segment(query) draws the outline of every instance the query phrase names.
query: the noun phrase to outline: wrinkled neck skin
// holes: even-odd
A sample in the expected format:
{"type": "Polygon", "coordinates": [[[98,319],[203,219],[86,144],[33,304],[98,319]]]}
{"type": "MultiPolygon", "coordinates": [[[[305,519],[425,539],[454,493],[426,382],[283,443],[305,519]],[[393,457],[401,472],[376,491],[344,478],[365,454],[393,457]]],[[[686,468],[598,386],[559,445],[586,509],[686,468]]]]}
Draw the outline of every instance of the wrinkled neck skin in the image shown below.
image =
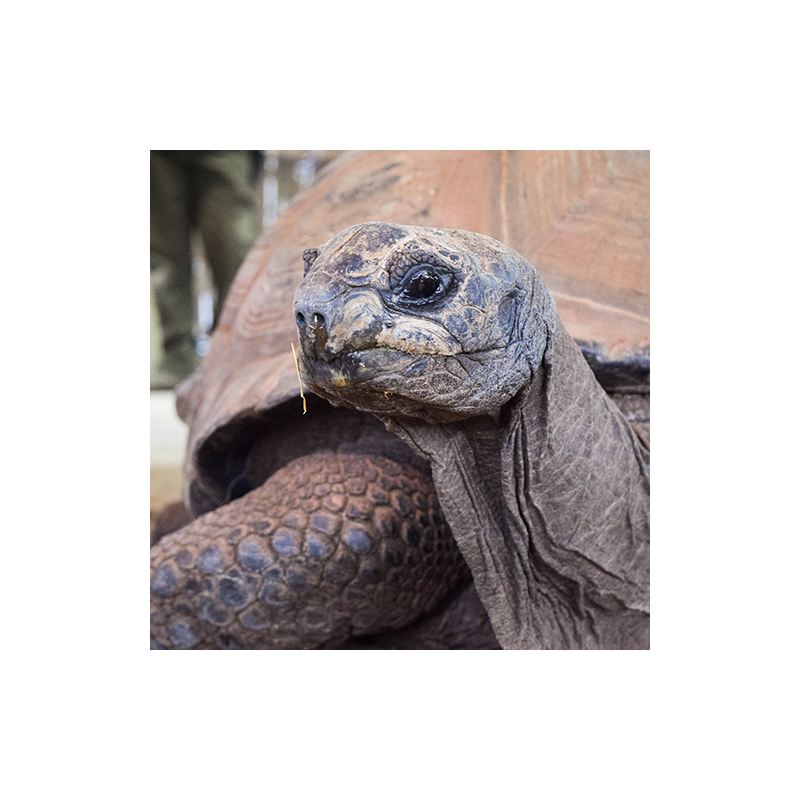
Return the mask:
{"type": "Polygon", "coordinates": [[[625,419],[597,382],[575,343],[554,313],[546,324],[546,345],[531,365],[531,380],[498,414],[449,423],[432,424],[407,417],[383,418],[385,425],[430,461],[440,502],[474,578],[478,593],[503,649],[649,649],[649,458],[625,419]]]}

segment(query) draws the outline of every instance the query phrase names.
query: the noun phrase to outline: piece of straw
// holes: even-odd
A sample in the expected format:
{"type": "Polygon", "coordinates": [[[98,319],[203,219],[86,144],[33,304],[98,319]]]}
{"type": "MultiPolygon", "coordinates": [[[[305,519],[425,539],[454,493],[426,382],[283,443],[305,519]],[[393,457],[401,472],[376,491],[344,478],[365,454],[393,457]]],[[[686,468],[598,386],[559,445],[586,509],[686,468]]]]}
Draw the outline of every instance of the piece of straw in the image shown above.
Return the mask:
{"type": "Polygon", "coordinates": [[[303,401],[303,414],[305,414],[307,410],[307,406],[305,396],[304,396],[302,380],[299,367],[299,364],[294,344],[292,341],[291,346],[292,350],[299,382],[300,386],[300,395],[303,401]]]}

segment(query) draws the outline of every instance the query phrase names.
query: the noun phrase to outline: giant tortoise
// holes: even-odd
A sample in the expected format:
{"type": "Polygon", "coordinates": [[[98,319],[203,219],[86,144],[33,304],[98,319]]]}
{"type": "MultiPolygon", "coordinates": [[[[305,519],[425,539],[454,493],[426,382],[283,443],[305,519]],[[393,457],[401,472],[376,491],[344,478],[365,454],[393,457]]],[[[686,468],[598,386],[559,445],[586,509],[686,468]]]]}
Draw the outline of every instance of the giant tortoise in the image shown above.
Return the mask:
{"type": "Polygon", "coordinates": [[[640,649],[649,647],[649,492],[648,157],[640,152],[414,152],[354,153],[336,161],[260,239],[239,271],[203,366],[178,392],[178,410],[191,429],[184,476],[184,502],[194,520],[151,547],[151,646],[156,649],[399,648],[640,649]]]}

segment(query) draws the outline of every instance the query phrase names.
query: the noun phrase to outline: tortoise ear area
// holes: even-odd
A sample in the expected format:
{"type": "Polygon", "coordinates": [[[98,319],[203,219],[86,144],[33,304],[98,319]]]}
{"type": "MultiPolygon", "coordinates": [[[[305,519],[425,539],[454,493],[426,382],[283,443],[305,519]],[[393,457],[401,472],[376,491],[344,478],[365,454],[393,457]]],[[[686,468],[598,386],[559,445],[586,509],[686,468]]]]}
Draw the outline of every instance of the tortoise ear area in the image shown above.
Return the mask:
{"type": "Polygon", "coordinates": [[[304,277],[307,275],[319,254],[319,248],[310,248],[303,251],[304,273],[304,277]]]}

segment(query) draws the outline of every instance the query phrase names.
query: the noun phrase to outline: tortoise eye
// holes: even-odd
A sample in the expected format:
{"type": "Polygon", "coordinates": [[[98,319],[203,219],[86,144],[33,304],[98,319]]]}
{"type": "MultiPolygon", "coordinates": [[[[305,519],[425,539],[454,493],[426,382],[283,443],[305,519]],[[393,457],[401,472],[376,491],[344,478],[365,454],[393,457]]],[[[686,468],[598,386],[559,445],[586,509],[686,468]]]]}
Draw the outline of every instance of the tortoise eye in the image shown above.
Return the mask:
{"type": "Polygon", "coordinates": [[[401,292],[398,299],[402,302],[418,305],[427,303],[439,297],[448,287],[451,281],[450,273],[439,273],[429,266],[422,266],[411,271],[404,280],[401,288],[401,292]]]}

